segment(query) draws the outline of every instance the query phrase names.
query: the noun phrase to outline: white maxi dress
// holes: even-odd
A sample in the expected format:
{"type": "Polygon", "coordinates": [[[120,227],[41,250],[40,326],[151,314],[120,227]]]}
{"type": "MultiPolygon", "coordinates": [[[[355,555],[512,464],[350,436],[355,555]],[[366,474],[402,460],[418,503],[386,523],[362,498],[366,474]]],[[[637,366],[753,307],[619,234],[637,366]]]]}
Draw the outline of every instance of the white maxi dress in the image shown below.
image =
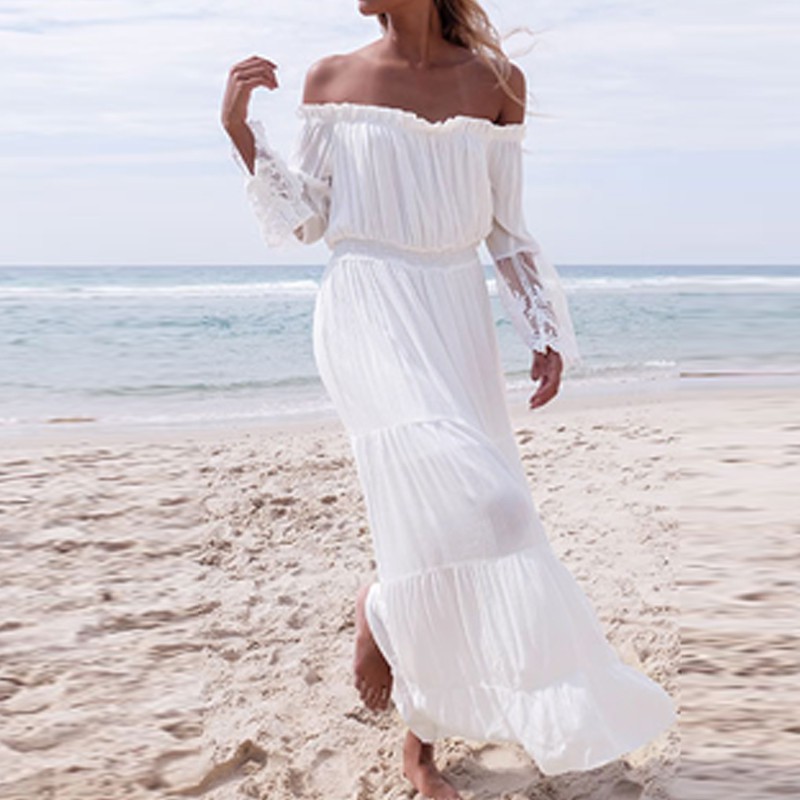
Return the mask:
{"type": "Polygon", "coordinates": [[[533,350],[559,350],[567,366],[579,359],[574,333],[557,274],[526,229],[521,208],[523,123],[503,126],[465,115],[433,123],[405,109],[350,103],[300,104],[301,131],[288,161],[270,146],[259,123],[250,121],[256,140],[256,175],[246,177],[247,191],[267,243],[326,241],[332,252],[315,299],[313,349],[320,376],[350,437],[375,551],[378,579],[367,595],[367,621],[393,672],[392,700],[408,727],[425,742],[446,736],[521,744],[546,775],[597,767],[646,743],[674,722],[673,702],[657,683],[622,663],[606,639],[587,597],[552,551],[531,496],[507,412],[503,375],[489,299],[477,248],[484,240],[493,259],[500,297],[516,330],[533,350]]]}

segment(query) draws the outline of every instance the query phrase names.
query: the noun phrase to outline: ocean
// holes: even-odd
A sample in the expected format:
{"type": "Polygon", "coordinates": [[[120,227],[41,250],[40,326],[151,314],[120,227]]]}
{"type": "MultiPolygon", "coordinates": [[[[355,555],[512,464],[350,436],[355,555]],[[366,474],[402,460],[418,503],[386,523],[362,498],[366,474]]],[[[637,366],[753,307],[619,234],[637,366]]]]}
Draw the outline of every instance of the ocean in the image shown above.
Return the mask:
{"type": "MultiPolygon", "coordinates": [[[[250,267],[0,267],[0,431],[19,431],[50,423],[172,425],[256,421],[332,413],[332,407],[317,374],[312,352],[311,329],[314,299],[323,265],[250,267]]],[[[567,378],[570,387],[606,391],[667,387],[686,382],[733,375],[800,375],[800,266],[706,267],[563,266],[558,268],[569,298],[583,361],[567,378]]],[[[509,392],[528,386],[529,354],[505,317],[496,292],[490,266],[485,269],[509,392]]]]}

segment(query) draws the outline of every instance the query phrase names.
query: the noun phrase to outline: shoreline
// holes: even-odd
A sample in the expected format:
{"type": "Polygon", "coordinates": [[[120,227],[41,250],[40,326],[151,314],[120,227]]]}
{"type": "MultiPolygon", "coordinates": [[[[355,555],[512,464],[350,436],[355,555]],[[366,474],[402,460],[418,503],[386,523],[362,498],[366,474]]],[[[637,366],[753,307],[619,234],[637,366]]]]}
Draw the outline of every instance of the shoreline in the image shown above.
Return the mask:
{"type": "MultiPolygon", "coordinates": [[[[319,411],[248,418],[244,421],[228,418],[183,422],[129,422],[71,419],[23,425],[0,426],[0,447],[5,450],[62,444],[112,444],[136,440],[156,442],[209,441],[258,433],[284,431],[297,433],[344,431],[334,408],[319,411]]],[[[599,408],[612,408],[682,402],[727,394],[733,396],[754,396],[800,389],[800,373],[773,372],[769,373],[726,372],[722,373],[699,373],[670,380],[597,383],[565,382],[558,396],[546,406],[534,411],[527,410],[527,400],[534,388],[509,388],[506,392],[506,402],[513,425],[534,424],[537,417],[571,413],[599,408]]]]}

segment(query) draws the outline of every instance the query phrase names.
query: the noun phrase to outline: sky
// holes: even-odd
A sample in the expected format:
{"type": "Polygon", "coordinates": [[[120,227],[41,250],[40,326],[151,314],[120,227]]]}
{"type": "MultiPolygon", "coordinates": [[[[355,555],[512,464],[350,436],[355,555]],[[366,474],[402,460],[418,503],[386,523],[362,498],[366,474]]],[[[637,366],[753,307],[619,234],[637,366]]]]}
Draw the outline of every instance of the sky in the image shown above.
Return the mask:
{"type": "MultiPolygon", "coordinates": [[[[258,90],[250,114],[263,120],[272,144],[288,156],[300,126],[296,111],[306,67],[325,54],[354,50],[381,35],[377,20],[359,15],[356,0],[0,0],[0,265],[251,264],[325,263],[327,251],[323,243],[267,249],[260,239],[227,138],[219,122],[219,109],[229,66],[255,53],[279,63],[279,90],[258,90]]],[[[800,2],[787,0],[496,0],[483,3],[501,34],[523,24],[534,36],[513,35],[504,42],[508,53],[524,69],[532,95],[525,156],[525,208],[528,227],[557,264],[800,264],[800,2]]]]}

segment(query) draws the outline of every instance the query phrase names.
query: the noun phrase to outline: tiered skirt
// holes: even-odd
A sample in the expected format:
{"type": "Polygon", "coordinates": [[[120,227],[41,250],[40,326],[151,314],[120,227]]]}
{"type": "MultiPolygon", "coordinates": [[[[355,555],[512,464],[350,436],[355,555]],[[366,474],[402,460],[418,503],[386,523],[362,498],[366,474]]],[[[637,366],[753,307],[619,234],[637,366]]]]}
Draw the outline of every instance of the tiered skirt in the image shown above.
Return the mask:
{"type": "Polygon", "coordinates": [[[586,595],[551,550],[532,497],[513,436],[489,296],[475,247],[435,252],[411,252],[376,242],[344,240],[335,245],[316,298],[313,340],[318,371],[350,438],[367,509],[378,575],[367,597],[367,619],[377,643],[393,669],[392,699],[408,727],[425,742],[446,736],[521,744],[545,774],[589,769],[608,762],[650,741],[675,720],[674,704],[662,688],[640,672],[623,664],[607,641],[586,595]]]}

